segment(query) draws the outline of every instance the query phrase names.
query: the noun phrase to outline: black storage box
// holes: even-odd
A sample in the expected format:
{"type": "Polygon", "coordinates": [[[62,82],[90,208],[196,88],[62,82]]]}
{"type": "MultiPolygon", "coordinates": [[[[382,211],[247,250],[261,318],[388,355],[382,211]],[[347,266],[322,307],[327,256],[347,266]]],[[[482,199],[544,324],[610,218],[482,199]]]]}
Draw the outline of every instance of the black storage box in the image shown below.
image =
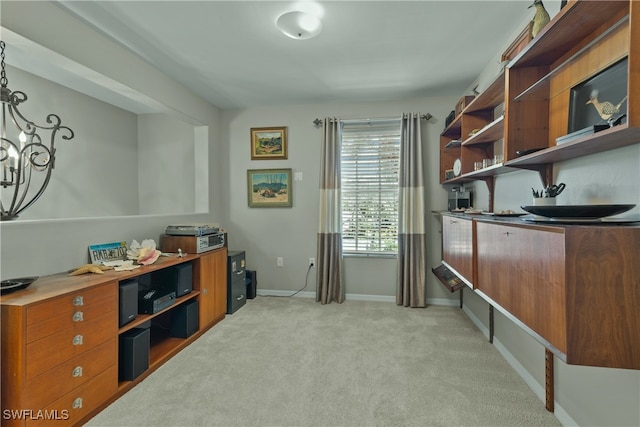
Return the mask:
{"type": "Polygon", "coordinates": [[[256,271],[246,270],[246,280],[245,278],[246,286],[246,295],[247,299],[253,299],[256,297],[257,281],[257,275],[256,271]]]}

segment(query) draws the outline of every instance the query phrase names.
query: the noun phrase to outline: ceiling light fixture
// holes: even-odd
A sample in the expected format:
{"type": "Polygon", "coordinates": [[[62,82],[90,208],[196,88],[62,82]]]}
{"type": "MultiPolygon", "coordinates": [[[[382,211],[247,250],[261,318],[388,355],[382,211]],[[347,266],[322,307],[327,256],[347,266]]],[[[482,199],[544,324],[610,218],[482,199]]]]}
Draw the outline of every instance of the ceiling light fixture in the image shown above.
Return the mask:
{"type": "Polygon", "coordinates": [[[62,131],[61,138],[67,140],[72,139],[75,135],[70,128],[61,125],[61,118],[55,114],[47,114],[46,122],[51,126],[40,126],[25,118],[19,110],[18,106],[27,100],[27,96],[24,92],[18,91],[12,92],[7,86],[8,82],[5,69],[5,42],[0,40],[0,62],[1,66],[0,83],[0,99],[2,103],[0,146],[0,221],[17,219],[18,214],[33,204],[41,196],[48,185],[55,161],[55,139],[58,132],[62,131]],[[50,140],[48,146],[43,143],[40,135],[41,131],[50,132],[50,140]],[[44,174],[32,176],[32,172],[44,172],[44,174]],[[37,176],[41,179],[33,179],[37,176]]]}
{"type": "Polygon", "coordinates": [[[318,35],[322,30],[322,23],[319,18],[314,15],[300,11],[290,11],[279,16],[276,21],[276,26],[282,33],[291,38],[299,40],[304,40],[312,38],[318,35]]]}

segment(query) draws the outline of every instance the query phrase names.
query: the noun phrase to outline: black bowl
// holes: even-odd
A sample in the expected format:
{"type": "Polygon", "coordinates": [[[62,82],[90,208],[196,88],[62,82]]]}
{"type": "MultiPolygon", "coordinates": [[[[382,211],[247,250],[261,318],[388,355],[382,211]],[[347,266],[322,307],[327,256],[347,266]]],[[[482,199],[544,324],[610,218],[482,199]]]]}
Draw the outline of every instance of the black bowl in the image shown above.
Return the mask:
{"type": "Polygon", "coordinates": [[[16,291],[16,290],[23,289],[27,287],[32,283],[38,279],[38,275],[33,277],[18,278],[14,279],[2,280],[0,286],[0,293],[4,294],[16,291]]]}
{"type": "Polygon", "coordinates": [[[615,204],[613,205],[572,205],[528,206],[521,206],[522,209],[533,214],[550,218],[570,218],[593,219],[597,219],[622,213],[634,208],[636,204],[615,204]]]}

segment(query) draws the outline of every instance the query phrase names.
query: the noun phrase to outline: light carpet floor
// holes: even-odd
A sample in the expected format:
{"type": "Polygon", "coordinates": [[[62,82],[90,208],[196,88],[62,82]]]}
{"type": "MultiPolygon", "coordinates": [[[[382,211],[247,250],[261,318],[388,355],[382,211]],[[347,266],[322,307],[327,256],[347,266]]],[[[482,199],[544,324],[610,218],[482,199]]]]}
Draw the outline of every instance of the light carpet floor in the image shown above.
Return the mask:
{"type": "Polygon", "coordinates": [[[308,298],[258,297],[224,320],[91,420],[89,426],[515,426],[558,426],[558,421],[459,308],[432,306],[425,309],[408,309],[386,302],[347,301],[342,304],[321,305],[308,298]]]}

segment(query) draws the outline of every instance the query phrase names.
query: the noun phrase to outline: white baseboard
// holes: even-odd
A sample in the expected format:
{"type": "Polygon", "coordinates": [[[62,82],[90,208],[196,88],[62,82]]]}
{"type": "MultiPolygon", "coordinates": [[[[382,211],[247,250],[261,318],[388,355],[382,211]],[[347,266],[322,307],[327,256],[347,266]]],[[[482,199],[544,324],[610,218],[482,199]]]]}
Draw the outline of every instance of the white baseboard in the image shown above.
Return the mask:
{"type": "MultiPolygon", "coordinates": [[[[493,344],[496,349],[507,362],[525,382],[538,398],[544,403],[546,399],[546,395],[544,387],[538,383],[535,379],[524,367],[510,351],[494,336],[493,340],[493,344]]],[[[554,415],[563,426],[577,426],[577,424],[563,408],[554,400],[554,415]]],[[[472,311],[467,308],[467,306],[463,306],[463,310],[485,337],[489,338],[489,330],[472,311]]]]}
{"type": "Polygon", "coordinates": [[[288,290],[287,291],[279,290],[265,290],[257,289],[255,293],[259,296],[264,296],[287,297],[294,297],[311,298],[315,298],[315,292],[305,291],[307,292],[300,292],[296,294],[296,291],[292,291],[288,290]]]}
{"type": "MultiPolygon", "coordinates": [[[[257,289],[256,294],[260,296],[291,297],[315,298],[316,292],[309,291],[305,292],[300,292],[294,295],[295,291],[272,290],[264,289],[257,289]]],[[[358,294],[352,294],[348,293],[344,295],[346,300],[370,301],[383,302],[387,302],[396,303],[396,296],[380,295],[358,294]]],[[[427,299],[427,305],[448,306],[455,306],[459,305],[459,301],[440,298],[436,298],[432,299],[427,299]]]]}

